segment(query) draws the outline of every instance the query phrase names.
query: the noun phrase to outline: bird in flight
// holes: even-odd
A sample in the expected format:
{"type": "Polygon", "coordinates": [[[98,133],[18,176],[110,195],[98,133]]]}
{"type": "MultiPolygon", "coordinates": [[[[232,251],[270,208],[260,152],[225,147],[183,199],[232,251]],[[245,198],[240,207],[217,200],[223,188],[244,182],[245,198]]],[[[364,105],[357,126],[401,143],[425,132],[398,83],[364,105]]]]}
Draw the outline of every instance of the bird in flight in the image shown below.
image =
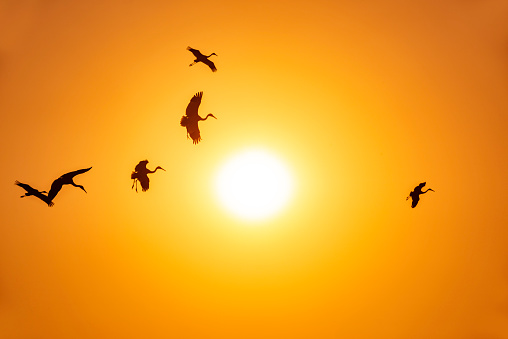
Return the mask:
{"type": "Polygon", "coordinates": [[[154,173],[159,169],[166,171],[162,167],[158,166],[152,171],[148,170],[146,166],[149,161],[147,160],[142,160],[144,161],[141,161],[136,165],[135,169],[131,174],[131,179],[134,179],[133,184],[131,188],[135,188],[137,193],[137,182],[139,181],[140,184],[143,192],[147,191],[149,188],[149,179],[147,174],[152,173],[154,173]]]}
{"type": "Polygon", "coordinates": [[[22,183],[18,181],[15,181],[15,185],[16,185],[25,189],[26,193],[20,197],[23,198],[29,196],[35,196],[43,201],[48,204],[49,207],[51,207],[55,204],[48,197],[47,195],[46,195],[42,193],[46,193],[46,191],[38,191],[38,190],[31,187],[30,185],[22,183]]]}
{"type": "Polygon", "coordinates": [[[202,54],[199,50],[191,48],[192,47],[187,47],[187,51],[188,49],[195,57],[196,58],[193,63],[188,66],[192,66],[195,64],[199,62],[201,62],[205,64],[214,72],[218,71],[213,62],[208,59],[209,58],[213,55],[217,56],[217,54],[213,53],[207,56],[202,54]]]}
{"type": "Polygon", "coordinates": [[[431,191],[435,192],[434,190],[430,188],[425,191],[422,191],[423,188],[426,184],[426,182],[423,182],[416,186],[413,191],[411,191],[409,195],[406,199],[407,201],[411,196],[412,200],[412,204],[411,207],[414,208],[415,208],[419,201],[419,196],[429,191],[431,191]]]}
{"type": "Polygon", "coordinates": [[[210,116],[217,119],[213,114],[208,114],[204,119],[198,115],[198,109],[204,92],[197,92],[191,99],[186,109],[186,115],[181,117],[180,125],[187,128],[187,138],[190,136],[193,141],[193,144],[198,144],[201,140],[200,131],[198,126],[198,122],[206,120],[210,116]]]}
{"type": "Polygon", "coordinates": [[[82,185],[78,185],[74,183],[73,178],[77,175],[84,173],[90,170],[93,167],[89,167],[91,168],[82,169],[67,173],[61,176],[57,179],[52,182],[51,188],[48,194],[48,198],[51,202],[54,199],[57,194],[61,189],[63,185],[65,185],[69,184],[80,188],[87,193],[85,189],[82,185]]]}

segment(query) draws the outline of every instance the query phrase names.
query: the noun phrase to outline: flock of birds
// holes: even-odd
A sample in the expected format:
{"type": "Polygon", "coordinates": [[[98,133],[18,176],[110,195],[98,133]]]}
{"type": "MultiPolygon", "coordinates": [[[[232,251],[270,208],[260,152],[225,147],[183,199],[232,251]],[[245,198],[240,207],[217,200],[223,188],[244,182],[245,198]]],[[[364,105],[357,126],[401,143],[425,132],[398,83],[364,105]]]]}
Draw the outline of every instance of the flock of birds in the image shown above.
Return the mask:
{"type": "MultiPolygon", "coordinates": [[[[93,167],[89,167],[64,174],[57,179],[53,181],[49,192],[37,190],[29,185],[16,181],[15,184],[27,191],[21,198],[29,196],[35,196],[44,202],[50,207],[54,205],[53,200],[64,185],[71,185],[79,188],[86,192],[85,188],[81,185],[74,183],[74,177],[89,171],[93,167]]],[[[187,137],[192,139],[193,144],[198,144],[201,140],[201,136],[198,124],[199,121],[203,121],[210,117],[217,119],[213,114],[209,114],[204,118],[198,115],[198,111],[202,98],[204,92],[197,92],[191,99],[186,109],[186,114],[181,118],[180,123],[181,127],[186,127],[187,133],[187,137]]],[[[131,178],[133,182],[132,188],[138,192],[137,187],[138,181],[143,192],[149,190],[149,181],[148,174],[155,173],[158,169],[165,170],[158,165],[152,172],[147,168],[148,160],[142,160],[135,166],[135,170],[131,174],[131,178]]],[[[214,52],[207,56],[203,54],[198,50],[188,47],[186,48],[195,56],[195,60],[188,66],[192,66],[197,63],[201,62],[208,66],[214,72],[218,71],[215,65],[209,58],[214,55],[217,56],[214,52]]],[[[411,196],[412,202],[411,208],[414,208],[419,203],[420,195],[430,191],[436,192],[430,188],[425,191],[421,191],[426,184],[424,181],[414,188],[406,199],[407,201],[411,196]]]]}

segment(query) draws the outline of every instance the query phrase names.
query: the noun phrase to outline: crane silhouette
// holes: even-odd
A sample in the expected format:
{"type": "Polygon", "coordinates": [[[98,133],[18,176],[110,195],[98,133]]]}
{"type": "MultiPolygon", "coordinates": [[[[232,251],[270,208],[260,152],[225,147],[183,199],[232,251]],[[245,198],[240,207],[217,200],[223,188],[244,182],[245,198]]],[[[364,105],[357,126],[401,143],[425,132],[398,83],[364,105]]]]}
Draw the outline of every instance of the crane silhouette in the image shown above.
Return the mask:
{"type": "Polygon", "coordinates": [[[190,136],[193,141],[193,144],[198,144],[201,140],[200,131],[198,126],[198,122],[206,120],[210,116],[217,119],[213,114],[208,114],[204,119],[198,115],[198,109],[204,92],[197,92],[191,99],[186,109],[186,115],[181,117],[180,125],[187,128],[187,139],[190,136]]]}
{"type": "Polygon", "coordinates": [[[63,185],[67,185],[69,184],[80,188],[87,193],[85,189],[82,185],[78,185],[74,183],[73,178],[77,175],[84,173],[90,170],[93,167],[89,167],[91,168],[82,169],[67,173],[59,177],[58,179],[54,180],[51,186],[50,190],[48,194],[48,198],[51,202],[53,200],[61,189],[63,185]]]}
{"type": "Polygon", "coordinates": [[[149,188],[149,179],[147,174],[151,173],[155,173],[158,169],[164,170],[165,171],[162,167],[158,166],[152,171],[148,170],[146,166],[149,161],[147,160],[142,160],[144,161],[140,161],[136,166],[135,169],[131,174],[131,179],[134,179],[133,184],[131,188],[135,188],[137,193],[137,182],[139,181],[140,184],[143,192],[147,191],[149,188]]]}
{"type": "Polygon", "coordinates": [[[218,71],[213,62],[207,59],[213,55],[217,56],[217,54],[213,53],[207,56],[202,54],[199,50],[191,48],[192,47],[187,47],[187,51],[188,49],[195,57],[196,58],[193,63],[188,66],[192,66],[195,64],[199,62],[201,62],[205,64],[210,67],[210,69],[214,72],[218,71]]]}
{"type": "Polygon", "coordinates": [[[47,195],[46,195],[42,193],[46,193],[46,191],[38,191],[38,190],[31,187],[30,185],[22,183],[18,181],[15,181],[15,185],[16,185],[25,189],[26,193],[20,197],[23,198],[29,196],[35,196],[43,201],[48,204],[49,207],[51,207],[55,204],[48,197],[47,195]]]}
{"type": "Polygon", "coordinates": [[[431,191],[435,192],[434,190],[430,188],[425,191],[422,191],[422,189],[426,184],[426,182],[423,182],[416,186],[413,191],[411,191],[409,195],[406,199],[407,201],[411,196],[412,200],[412,204],[411,207],[414,208],[415,208],[419,201],[419,196],[429,191],[431,191]]]}

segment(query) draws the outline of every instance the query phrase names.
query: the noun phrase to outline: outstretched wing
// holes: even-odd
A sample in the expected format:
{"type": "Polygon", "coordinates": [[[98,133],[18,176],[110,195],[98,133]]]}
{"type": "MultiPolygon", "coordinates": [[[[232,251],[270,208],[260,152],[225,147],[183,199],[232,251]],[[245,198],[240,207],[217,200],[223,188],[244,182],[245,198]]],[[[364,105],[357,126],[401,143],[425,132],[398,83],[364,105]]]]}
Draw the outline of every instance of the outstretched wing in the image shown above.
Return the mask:
{"type": "Polygon", "coordinates": [[[51,202],[54,199],[57,194],[61,189],[63,185],[63,176],[59,178],[55,180],[54,180],[51,186],[50,190],[48,194],[48,198],[51,202]]]}
{"type": "Polygon", "coordinates": [[[49,197],[45,195],[37,190],[33,188],[29,185],[28,184],[20,183],[19,181],[15,181],[15,185],[17,185],[21,187],[27,191],[27,193],[29,193],[34,196],[35,196],[41,200],[48,204],[49,207],[52,207],[54,204],[49,197]]]}
{"type": "Polygon", "coordinates": [[[203,95],[203,92],[197,92],[191,99],[186,109],[186,114],[189,118],[193,117],[191,118],[197,117],[198,113],[198,109],[203,95]]]}
{"type": "Polygon", "coordinates": [[[35,196],[41,200],[48,204],[48,207],[52,207],[54,204],[50,198],[49,200],[49,197],[38,191],[34,193],[34,197],[35,196]]]}
{"type": "Polygon", "coordinates": [[[136,179],[140,182],[142,189],[143,192],[147,191],[149,188],[149,179],[147,175],[143,175],[145,176],[140,176],[136,179]]]}
{"type": "Polygon", "coordinates": [[[146,166],[149,161],[147,160],[141,160],[135,167],[135,171],[138,172],[146,172],[146,166]]]}
{"type": "Polygon", "coordinates": [[[202,56],[202,52],[201,54],[200,51],[192,48],[189,46],[188,45],[187,50],[189,50],[196,58],[200,58],[198,57],[202,56]]]}
{"type": "Polygon", "coordinates": [[[70,172],[63,175],[59,178],[71,179],[75,176],[86,172],[90,170],[93,167],[89,167],[91,168],[82,169],[70,172]]]}
{"type": "MultiPolygon", "coordinates": [[[[411,207],[414,208],[416,207],[420,199],[419,200],[419,195],[417,194],[410,194],[410,195],[412,199],[412,203],[411,207]]],[[[413,193],[412,191],[411,193],[413,193]]]]}
{"type": "Polygon", "coordinates": [[[217,69],[214,64],[213,62],[208,59],[206,59],[202,61],[204,64],[208,65],[213,72],[216,72],[217,70],[217,69]]]}
{"type": "Polygon", "coordinates": [[[193,145],[194,144],[200,143],[198,142],[201,141],[200,132],[197,121],[196,121],[193,123],[189,124],[186,126],[188,135],[190,136],[193,141],[193,145]]]}
{"type": "Polygon", "coordinates": [[[28,192],[30,191],[34,191],[34,190],[30,185],[22,183],[16,180],[15,182],[15,186],[16,185],[23,188],[24,189],[28,192]]]}

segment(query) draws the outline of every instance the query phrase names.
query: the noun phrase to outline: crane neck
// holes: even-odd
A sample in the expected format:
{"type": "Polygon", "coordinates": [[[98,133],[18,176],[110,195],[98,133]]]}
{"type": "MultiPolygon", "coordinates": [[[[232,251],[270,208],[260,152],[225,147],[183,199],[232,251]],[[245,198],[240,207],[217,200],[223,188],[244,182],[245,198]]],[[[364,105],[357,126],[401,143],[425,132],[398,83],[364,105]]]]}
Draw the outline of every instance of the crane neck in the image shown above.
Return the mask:
{"type": "Polygon", "coordinates": [[[159,169],[165,170],[161,167],[160,166],[156,167],[153,171],[148,170],[148,173],[154,173],[159,169]]]}
{"type": "Polygon", "coordinates": [[[210,116],[215,118],[216,117],[212,114],[208,114],[205,118],[201,118],[202,121],[206,120],[209,116],[210,118],[210,116]]]}

